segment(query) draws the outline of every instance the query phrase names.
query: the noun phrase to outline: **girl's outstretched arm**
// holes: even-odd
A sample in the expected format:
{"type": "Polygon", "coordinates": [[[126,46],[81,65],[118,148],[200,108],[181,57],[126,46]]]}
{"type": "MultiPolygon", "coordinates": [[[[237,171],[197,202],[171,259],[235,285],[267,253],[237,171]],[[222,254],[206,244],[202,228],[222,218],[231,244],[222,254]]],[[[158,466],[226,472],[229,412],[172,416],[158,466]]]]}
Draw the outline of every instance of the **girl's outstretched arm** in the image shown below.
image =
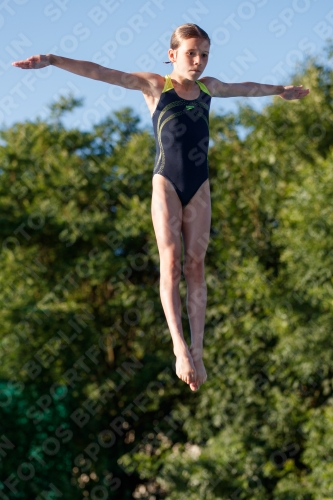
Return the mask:
{"type": "Polygon", "coordinates": [[[253,82],[233,83],[225,83],[213,77],[206,77],[201,79],[209,89],[213,97],[235,97],[242,96],[253,97],[277,95],[286,100],[300,99],[309,94],[309,89],[303,89],[303,86],[287,86],[263,84],[253,82]]]}
{"type": "Polygon", "coordinates": [[[149,94],[159,81],[161,76],[153,73],[128,73],[104,67],[89,61],[77,60],[51,54],[39,55],[29,57],[25,60],[13,62],[12,65],[23,69],[40,69],[50,65],[63,69],[78,75],[120,86],[128,89],[139,90],[149,94]]]}

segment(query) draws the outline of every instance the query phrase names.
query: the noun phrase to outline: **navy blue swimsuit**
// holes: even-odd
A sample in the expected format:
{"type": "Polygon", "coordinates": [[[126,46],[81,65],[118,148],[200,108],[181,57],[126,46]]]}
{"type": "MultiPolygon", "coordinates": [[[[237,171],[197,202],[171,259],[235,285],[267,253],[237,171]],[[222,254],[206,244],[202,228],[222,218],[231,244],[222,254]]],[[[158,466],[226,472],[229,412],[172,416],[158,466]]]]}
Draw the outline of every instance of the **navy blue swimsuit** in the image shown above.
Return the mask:
{"type": "Polygon", "coordinates": [[[183,207],[187,205],[200,187],[208,178],[208,164],[209,128],[209,112],[211,96],[206,86],[201,81],[196,81],[200,88],[200,94],[197,99],[187,100],[180,98],[175,91],[170,76],[166,75],[166,82],[156,109],[152,117],[156,144],[156,155],[153,175],[160,174],[169,180],[173,185],[181,202],[183,207]]]}

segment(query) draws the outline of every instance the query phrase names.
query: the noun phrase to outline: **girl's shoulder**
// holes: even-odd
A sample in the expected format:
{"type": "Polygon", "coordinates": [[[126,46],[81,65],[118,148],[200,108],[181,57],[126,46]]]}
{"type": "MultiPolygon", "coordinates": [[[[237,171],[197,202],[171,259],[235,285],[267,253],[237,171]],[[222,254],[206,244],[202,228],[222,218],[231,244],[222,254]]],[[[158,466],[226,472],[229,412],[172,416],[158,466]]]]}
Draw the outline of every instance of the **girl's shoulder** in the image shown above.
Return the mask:
{"type": "Polygon", "coordinates": [[[201,82],[206,86],[210,93],[212,97],[226,97],[226,93],[230,84],[227,84],[214,77],[212,77],[206,76],[208,77],[204,77],[199,80],[201,82]]]}
{"type": "Polygon", "coordinates": [[[152,84],[157,85],[164,84],[165,78],[165,77],[159,74],[150,72],[132,72],[131,74],[136,76],[149,82],[152,84]]]}
{"type": "Polygon", "coordinates": [[[212,96],[215,86],[216,78],[208,76],[207,76],[200,78],[198,81],[202,83],[206,86],[212,96]]]}
{"type": "Polygon", "coordinates": [[[130,74],[146,82],[145,89],[142,89],[143,91],[148,89],[154,93],[157,92],[157,93],[161,93],[163,88],[165,84],[165,77],[160,75],[156,73],[148,72],[135,72],[130,74]]]}

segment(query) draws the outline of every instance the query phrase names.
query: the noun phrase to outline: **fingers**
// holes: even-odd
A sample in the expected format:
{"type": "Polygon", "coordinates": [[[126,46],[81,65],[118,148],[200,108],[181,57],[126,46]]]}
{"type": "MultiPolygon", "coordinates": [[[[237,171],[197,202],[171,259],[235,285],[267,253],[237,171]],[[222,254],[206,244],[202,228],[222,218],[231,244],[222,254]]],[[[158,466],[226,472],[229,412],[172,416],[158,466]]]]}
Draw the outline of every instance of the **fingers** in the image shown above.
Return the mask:
{"type": "Polygon", "coordinates": [[[18,67],[22,69],[30,69],[31,67],[31,63],[26,61],[17,61],[12,63],[13,66],[18,67]]]}
{"type": "Polygon", "coordinates": [[[50,64],[48,60],[46,58],[42,59],[42,56],[32,56],[25,60],[20,61],[16,61],[12,63],[13,66],[18,67],[22,69],[39,69],[49,65],[50,64]]]}
{"type": "Polygon", "coordinates": [[[303,89],[303,85],[299,85],[301,86],[295,86],[291,88],[288,92],[286,92],[285,98],[288,100],[299,99],[304,97],[309,94],[310,90],[308,89],[303,89]]]}
{"type": "Polygon", "coordinates": [[[309,89],[304,89],[302,85],[298,86],[285,86],[284,88],[284,92],[279,96],[286,100],[296,100],[301,99],[308,95],[310,91],[309,89]]]}
{"type": "Polygon", "coordinates": [[[22,60],[13,62],[12,65],[15,66],[21,67],[23,66],[27,66],[29,63],[29,59],[25,59],[27,60],[22,60]]]}
{"type": "Polygon", "coordinates": [[[12,63],[13,66],[18,67],[22,69],[33,69],[39,67],[41,63],[41,56],[37,55],[38,56],[31,56],[28,58],[24,60],[16,61],[12,63]]]}
{"type": "Polygon", "coordinates": [[[296,94],[294,98],[295,99],[301,99],[305,97],[309,94],[309,90],[307,89],[302,91],[301,91],[296,94]]]}

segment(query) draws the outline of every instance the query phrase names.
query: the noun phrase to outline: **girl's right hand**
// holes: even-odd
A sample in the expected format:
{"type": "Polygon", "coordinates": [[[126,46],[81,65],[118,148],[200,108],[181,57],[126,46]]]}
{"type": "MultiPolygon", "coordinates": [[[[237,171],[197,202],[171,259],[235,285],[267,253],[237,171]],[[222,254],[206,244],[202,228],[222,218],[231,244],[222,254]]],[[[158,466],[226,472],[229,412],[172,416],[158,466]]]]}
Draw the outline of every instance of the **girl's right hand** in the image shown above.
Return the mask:
{"type": "Polygon", "coordinates": [[[49,55],[35,55],[37,56],[32,56],[28,58],[25,60],[20,61],[16,61],[12,63],[13,66],[18,67],[22,69],[40,69],[45,67],[51,64],[49,55]]]}

